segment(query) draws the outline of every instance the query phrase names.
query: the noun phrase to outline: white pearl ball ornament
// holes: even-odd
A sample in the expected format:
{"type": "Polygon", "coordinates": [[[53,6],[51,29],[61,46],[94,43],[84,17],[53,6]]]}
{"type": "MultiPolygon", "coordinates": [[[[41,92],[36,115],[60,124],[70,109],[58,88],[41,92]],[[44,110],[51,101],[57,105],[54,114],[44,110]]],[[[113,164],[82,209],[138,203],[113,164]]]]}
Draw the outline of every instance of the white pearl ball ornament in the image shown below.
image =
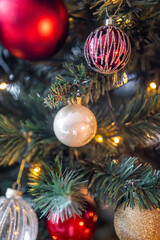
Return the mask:
{"type": "Polygon", "coordinates": [[[79,147],[83,146],[87,144],[92,140],[96,133],[97,127],[97,122],[95,117],[91,110],[90,110],[86,107],[80,104],[72,104],[64,107],[58,112],[54,120],[53,126],[55,134],[59,141],[63,143],[65,145],[72,147],[79,147]]]}

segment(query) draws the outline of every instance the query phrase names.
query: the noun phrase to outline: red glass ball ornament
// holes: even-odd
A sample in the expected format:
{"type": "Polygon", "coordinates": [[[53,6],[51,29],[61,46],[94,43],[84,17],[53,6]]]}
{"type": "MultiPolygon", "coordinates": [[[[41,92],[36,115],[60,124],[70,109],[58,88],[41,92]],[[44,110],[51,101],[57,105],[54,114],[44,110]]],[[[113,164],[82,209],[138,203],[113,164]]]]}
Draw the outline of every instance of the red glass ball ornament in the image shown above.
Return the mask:
{"type": "Polygon", "coordinates": [[[93,70],[103,74],[112,74],[117,72],[125,66],[129,60],[131,53],[131,48],[130,41],[128,37],[123,31],[116,27],[112,25],[108,25],[96,29],[89,35],[85,43],[84,49],[84,53],[86,60],[88,64],[93,70]]]}
{"type": "Polygon", "coordinates": [[[53,212],[52,214],[50,220],[46,219],[46,223],[47,229],[52,239],[57,240],[91,240],[95,232],[97,223],[97,217],[96,212],[94,206],[89,203],[87,203],[86,212],[83,212],[82,217],[76,216],[75,220],[73,217],[67,220],[64,220],[63,224],[60,219],[58,224],[52,222],[52,217],[54,214],[53,212]]]}
{"type": "Polygon", "coordinates": [[[56,53],[60,49],[64,42],[68,33],[68,16],[66,8],[62,0],[0,0],[0,41],[5,48],[15,56],[19,58],[30,60],[40,60],[50,56],[56,53]]]}

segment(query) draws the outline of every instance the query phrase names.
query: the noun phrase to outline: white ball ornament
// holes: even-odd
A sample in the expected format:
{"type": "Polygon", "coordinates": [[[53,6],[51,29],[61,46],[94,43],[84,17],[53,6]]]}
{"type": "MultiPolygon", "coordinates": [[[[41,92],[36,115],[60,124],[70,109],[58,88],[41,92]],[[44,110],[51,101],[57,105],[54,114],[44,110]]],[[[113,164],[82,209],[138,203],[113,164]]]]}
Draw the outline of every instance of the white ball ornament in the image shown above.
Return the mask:
{"type": "Polygon", "coordinates": [[[35,213],[28,203],[22,199],[21,194],[22,193],[12,189],[7,189],[6,196],[7,197],[0,197],[0,240],[35,240],[37,239],[38,229],[38,221],[37,217],[35,213]]]}
{"type": "Polygon", "coordinates": [[[86,107],[80,104],[71,104],[62,108],[57,114],[54,120],[53,126],[55,134],[59,141],[63,143],[65,145],[72,147],[79,147],[83,146],[87,144],[92,140],[96,133],[97,127],[97,122],[95,117],[91,110],[90,110],[86,107]]]}

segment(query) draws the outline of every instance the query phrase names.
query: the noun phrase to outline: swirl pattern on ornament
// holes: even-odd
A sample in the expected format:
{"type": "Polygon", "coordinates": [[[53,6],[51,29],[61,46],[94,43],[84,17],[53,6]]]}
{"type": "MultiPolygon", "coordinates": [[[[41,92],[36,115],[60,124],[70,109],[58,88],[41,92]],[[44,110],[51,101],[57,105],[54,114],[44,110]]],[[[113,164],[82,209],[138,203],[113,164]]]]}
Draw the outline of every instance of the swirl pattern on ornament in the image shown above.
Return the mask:
{"type": "Polygon", "coordinates": [[[98,28],[89,35],[85,43],[84,52],[85,57],[88,64],[94,71],[104,74],[112,74],[117,72],[123,68],[126,65],[130,58],[131,52],[131,48],[130,41],[128,37],[123,31],[116,27],[112,25],[107,25],[109,26],[105,26],[98,28]]]}

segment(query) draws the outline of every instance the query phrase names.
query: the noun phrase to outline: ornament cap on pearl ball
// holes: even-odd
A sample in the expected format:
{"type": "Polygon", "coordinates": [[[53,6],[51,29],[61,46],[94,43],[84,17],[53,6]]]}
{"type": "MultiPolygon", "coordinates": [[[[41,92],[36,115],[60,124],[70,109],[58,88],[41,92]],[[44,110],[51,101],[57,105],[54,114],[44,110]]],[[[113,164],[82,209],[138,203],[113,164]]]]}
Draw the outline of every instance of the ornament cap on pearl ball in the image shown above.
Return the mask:
{"type": "Polygon", "coordinates": [[[55,134],[59,141],[66,145],[70,147],[80,147],[85,145],[89,143],[94,137],[96,133],[97,127],[97,122],[95,117],[91,110],[90,110],[86,107],[78,103],[74,104],[70,104],[64,107],[59,111],[55,117],[53,125],[54,130],[55,134]]]}

